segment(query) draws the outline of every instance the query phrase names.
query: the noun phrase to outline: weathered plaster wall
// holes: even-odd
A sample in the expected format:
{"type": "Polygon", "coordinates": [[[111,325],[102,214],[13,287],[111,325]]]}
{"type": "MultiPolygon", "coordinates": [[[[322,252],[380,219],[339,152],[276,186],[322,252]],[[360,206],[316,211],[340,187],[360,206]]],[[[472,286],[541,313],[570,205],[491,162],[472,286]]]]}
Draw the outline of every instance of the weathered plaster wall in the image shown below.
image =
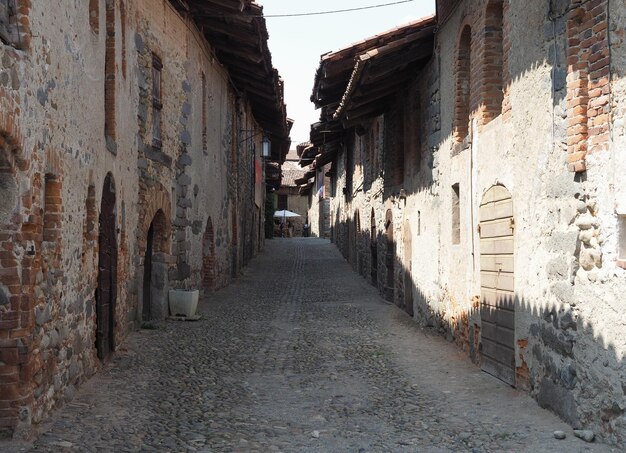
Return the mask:
{"type": "MultiPolygon", "coordinates": [[[[481,277],[479,208],[484,195],[493,185],[503,185],[512,194],[514,222],[515,386],[528,390],[542,405],[558,413],[574,427],[588,427],[607,440],[623,445],[626,441],[623,355],[626,342],[621,320],[624,286],[624,220],[620,234],[620,215],[626,215],[620,175],[626,170],[621,150],[626,144],[623,103],[626,99],[624,33],[625,8],[623,2],[538,2],[531,8],[523,2],[503,2],[503,98],[500,110],[488,105],[485,84],[489,69],[483,65],[487,1],[461,1],[438,31],[435,56],[417,78],[417,93],[409,86],[399,97],[410,104],[412,96],[418,96],[420,125],[418,153],[405,147],[405,180],[398,185],[388,160],[398,151],[395,140],[383,136],[375,151],[386,159],[384,175],[368,182],[368,170],[354,172],[352,187],[364,186],[364,191],[345,198],[340,189],[346,186],[346,152],[338,154],[337,191],[332,201],[334,237],[341,251],[360,272],[371,278],[369,215],[374,208],[377,269],[372,281],[385,296],[412,314],[420,322],[435,327],[463,347],[475,362],[481,363],[481,277]],[[470,137],[460,142],[456,135],[456,66],[460,33],[467,24],[471,27],[470,137]],[[453,184],[460,187],[460,242],[455,245],[452,234],[453,184]],[[605,65],[607,18],[611,47],[611,86],[603,80],[609,71],[605,65]],[[387,220],[393,220],[394,261],[387,259],[387,220]],[[360,211],[361,230],[355,245],[350,245],[354,210],[360,211]],[[573,64],[572,54],[589,64],[587,73],[573,64]],[[389,288],[386,268],[394,262],[393,289],[389,288]],[[604,133],[610,108],[611,117],[609,141],[604,133]],[[365,266],[354,256],[364,257],[365,266]]],[[[359,137],[355,137],[354,152],[359,152],[359,137]]],[[[383,134],[395,133],[390,126],[383,134]]]]}

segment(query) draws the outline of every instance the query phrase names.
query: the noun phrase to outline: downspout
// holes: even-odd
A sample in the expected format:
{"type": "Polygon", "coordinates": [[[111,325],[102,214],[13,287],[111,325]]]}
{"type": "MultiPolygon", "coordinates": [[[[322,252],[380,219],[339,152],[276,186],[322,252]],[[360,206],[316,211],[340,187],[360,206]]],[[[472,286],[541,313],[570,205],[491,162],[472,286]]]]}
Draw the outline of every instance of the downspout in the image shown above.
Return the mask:
{"type": "Polygon", "coordinates": [[[476,117],[472,121],[472,130],[471,132],[472,138],[470,146],[470,210],[471,237],[472,257],[472,279],[474,284],[476,281],[476,265],[475,242],[475,236],[477,229],[474,225],[475,218],[474,213],[475,208],[474,203],[474,162],[476,158],[475,154],[477,146],[477,136],[476,117]]]}

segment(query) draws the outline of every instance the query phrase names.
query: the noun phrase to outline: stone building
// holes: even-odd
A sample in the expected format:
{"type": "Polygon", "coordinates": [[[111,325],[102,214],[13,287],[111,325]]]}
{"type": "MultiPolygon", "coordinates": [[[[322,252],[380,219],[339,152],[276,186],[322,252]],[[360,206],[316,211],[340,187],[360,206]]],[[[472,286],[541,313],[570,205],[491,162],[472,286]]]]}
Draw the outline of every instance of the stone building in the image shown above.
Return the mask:
{"type": "Polygon", "coordinates": [[[323,156],[317,154],[321,147],[308,142],[298,146],[297,150],[299,157],[299,165],[306,170],[302,178],[296,180],[299,193],[307,196],[308,214],[307,215],[310,227],[310,235],[314,237],[326,238],[330,238],[330,184],[331,180],[328,172],[330,169],[329,162],[322,161],[323,156]]]}
{"type": "MultiPolygon", "coordinates": [[[[281,184],[280,188],[276,192],[276,210],[288,210],[300,215],[300,217],[294,217],[287,219],[290,227],[290,235],[294,236],[303,236],[303,229],[304,225],[307,220],[308,208],[308,198],[300,194],[299,188],[296,182],[304,176],[305,172],[299,164],[299,158],[296,150],[290,150],[281,166],[282,173],[281,184]]],[[[282,219],[275,219],[276,223],[282,219]]]]}
{"type": "Polygon", "coordinates": [[[0,381],[0,428],[3,433],[25,434],[59,402],[72,397],[76,387],[101,366],[129,332],[145,321],[167,317],[167,290],[173,288],[212,290],[226,285],[262,246],[266,181],[260,143],[265,134],[272,142],[272,161],[281,162],[289,148],[289,123],[286,118],[282,82],[272,65],[262,8],[251,1],[149,0],[45,0],[0,0],[0,381]]]}
{"type": "Polygon", "coordinates": [[[626,329],[623,318],[626,283],[626,192],[619,181],[626,168],[626,77],[626,5],[621,1],[597,0],[438,0],[436,16],[399,27],[322,57],[315,79],[312,100],[321,110],[320,122],[312,126],[313,160],[318,164],[330,163],[332,238],[349,261],[385,295],[425,326],[433,326],[464,349],[483,370],[528,393],[575,427],[591,428],[606,441],[626,445],[626,329]]]}

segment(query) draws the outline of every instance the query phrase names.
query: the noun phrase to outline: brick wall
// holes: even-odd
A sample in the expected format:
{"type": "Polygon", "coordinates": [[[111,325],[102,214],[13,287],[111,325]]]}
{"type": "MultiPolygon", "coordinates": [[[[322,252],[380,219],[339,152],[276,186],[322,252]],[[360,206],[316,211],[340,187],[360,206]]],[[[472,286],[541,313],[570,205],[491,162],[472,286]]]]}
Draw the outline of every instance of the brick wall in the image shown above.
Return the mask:
{"type": "Polygon", "coordinates": [[[441,23],[445,22],[445,21],[453,11],[456,6],[460,3],[460,0],[437,0],[436,5],[438,20],[441,23]]]}
{"type": "Polygon", "coordinates": [[[568,162],[570,171],[578,172],[586,170],[586,154],[607,150],[609,139],[609,110],[610,106],[609,61],[609,54],[607,20],[607,0],[572,0],[567,16],[567,72],[567,134],[568,162]]]}

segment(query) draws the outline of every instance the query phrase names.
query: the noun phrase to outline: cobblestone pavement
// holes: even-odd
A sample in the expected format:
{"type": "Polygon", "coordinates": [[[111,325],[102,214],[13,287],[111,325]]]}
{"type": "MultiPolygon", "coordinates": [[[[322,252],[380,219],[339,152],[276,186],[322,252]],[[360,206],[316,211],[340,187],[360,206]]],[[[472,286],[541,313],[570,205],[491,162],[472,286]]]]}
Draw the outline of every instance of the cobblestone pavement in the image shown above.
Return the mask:
{"type": "Polygon", "coordinates": [[[108,451],[321,452],[566,451],[612,451],[606,445],[587,444],[573,436],[571,429],[550,413],[539,408],[532,399],[480,371],[446,341],[423,330],[397,308],[384,302],[365,280],[353,272],[330,243],[317,239],[279,239],[268,242],[266,249],[231,286],[202,300],[200,308],[203,318],[197,322],[164,322],[155,329],[134,333],[105,370],[83,385],[73,400],[55,412],[34,444],[4,444],[5,451],[108,451]],[[565,430],[568,438],[560,441],[553,438],[554,430],[565,430]]]}

